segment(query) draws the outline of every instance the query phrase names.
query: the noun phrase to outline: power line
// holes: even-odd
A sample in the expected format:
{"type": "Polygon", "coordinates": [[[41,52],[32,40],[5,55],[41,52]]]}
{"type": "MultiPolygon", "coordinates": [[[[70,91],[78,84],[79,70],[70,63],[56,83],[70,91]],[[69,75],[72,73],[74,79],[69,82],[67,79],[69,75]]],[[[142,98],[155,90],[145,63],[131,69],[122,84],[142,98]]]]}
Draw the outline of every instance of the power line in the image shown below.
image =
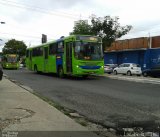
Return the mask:
{"type": "MultiPolygon", "coordinates": [[[[4,32],[0,32],[0,34],[6,34],[6,35],[15,35],[15,36],[26,37],[27,38],[37,39],[37,40],[30,40],[31,39],[27,40],[27,41],[41,42],[41,37],[37,37],[38,36],[24,35],[24,34],[15,34],[15,33],[4,33],[4,32]],[[39,40],[38,40],[39,39],[39,40]]],[[[49,38],[47,39],[48,41],[53,41],[54,40],[49,38]]],[[[6,39],[8,39],[7,37],[6,39]]],[[[26,41],[25,39],[24,41],[26,41]]]]}
{"type": "Polygon", "coordinates": [[[21,34],[10,33],[0,32],[2,34],[13,35],[25,37],[29,37],[37,39],[40,39],[41,37],[34,36],[21,34]]]}
{"type": "MultiPolygon", "coordinates": [[[[49,10],[42,8],[29,5],[17,3],[17,2],[10,1],[6,0],[1,0],[4,2],[0,2],[0,4],[12,6],[19,8],[25,9],[24,8],[32,10],[38,12],[45,14],[53,15],[67,17],[68,18],[77,19],[80,17],[77,17],[77,15],[70,14],[62,12],[49,11],[49,10]]],[[[88,18],[90,17],[86,17],[84,18],[88,18]]]]}
{"type": "MultiPolygon", "coordinates": [[[[22,30],[30,32],[33,31],[33,28],[25,27],[21,27],[8,23],[7,22],[7,26],[11,27],[17,30],[22,30]]],[[[34,33],[37,33],[34,35],[38,34],[36,35],[42,35],[43,32],[41,31],[34,30],[34,33]]],[[[49,33],[47,31],[47,35],[51,35],[50,36],[55,34],[49,33]]],[[[5,24],[5,26],[6,26],[6,25],[5,24]]],[[[39,30],[39,29],[38,28],[38,30],[39,30]]]]}
{"type": "MultiPolygon", "coordinates": [[[[60,14],[55,13],[51,13],[50,11],[50,13],[47,11],[40,11],[39,9],[35,9],[30,7],[31,8],[27,7],[24,7],[20,6],[7,3],[0,2],[0,4],[12,6],[23,9],[26,8],[24,9],[29,9],[33,11],[42,13],[43,14],[47,14],[59,16],[60,14]]],[[[65,17],[67,16],[64,15],[60,15],[65,17]]],[[[71,18],[72,18],[72,17],[71,16],[71,18]]]]}
{"type": "MultiPolygon", "coordinates": [[[[41,7],[37,7],[37,6],[29,5],[29,4],[23,3],[22,2],[20,3],[20,2],[14,2],[14,1],[10,1],[10,0],[1,0],[6,2],[14,3],[14,4],[17,4],[22,6],[31,7],[31,8],[36,8],[36,9],[45,10],[45,11],[50,11],[51,12],[50,10],[47,9],[45,9],[41,7]]],[[[70,16],[79,16],[72,13],[66,13],[66,12],[62,12],[62,11],[56,11],[67,15],[70,15],[70,16]]],[[[55,10],[54,12],[56,12],[55,10]]],[[[53,11],[52,11],[53,12],[53,11]]]]}

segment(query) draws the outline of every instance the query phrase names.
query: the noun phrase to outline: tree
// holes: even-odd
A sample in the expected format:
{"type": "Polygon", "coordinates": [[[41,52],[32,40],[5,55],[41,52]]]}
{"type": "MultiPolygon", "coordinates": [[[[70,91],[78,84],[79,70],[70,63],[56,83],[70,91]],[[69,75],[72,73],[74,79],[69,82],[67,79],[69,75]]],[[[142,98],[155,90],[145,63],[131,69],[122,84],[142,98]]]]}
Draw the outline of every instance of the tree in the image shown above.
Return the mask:
{"type": "Polygon", "coordinates": [[[93,33],[92,32],[91,25],[90,25],[84,20],[79,20],[78,22],[77,20],[77,24],[76,22],[74,28],[73,32],[69,33],[72,35],[73,34],[79,34],[88,35],[92,35],[93,33]]]}
{"type": "Polygon", "coordinates": [[[2,51],[3,51],[3,54],[18,54],[20,56],[24,56],[26,51],[27,46],[25,44],[23,41],[19,41],[14,39],[9,40],[8,42],[6,42],[4,47],[2,51]]]}
{"type": "Polygon", "coordinates": [[[102,18],[93,16],[91,20],[91,25],[82,23],[76,24],[73,30],[72,34],[82,34],[93,35],[100,36],[102,38],[103,44],[103,48],[104,50],[106,46],[107,47],[111,46],[111,42],[112,43],[117,39],[128,33],[132,28],[132,26],[131,25],[121,26],[120,25],[119,21],[118,23],[119,18],[118,17],[112,18],[110,16],[106,16],[102,18]]]}
{"type": "Polygon", "coordinates": [[[103,18],[99,18],[93,17],[91,21],[92,23],[92,31],[94,34],[99,36],[102,37],[103,43],[103,48],[111,46],[111,42],[112,43],[117,39],[123,36],[124,35],[126,35],[132,28],[132,26],[131,25],[121,26],[120,25],[119,21],[118,23],[119,18],[118,17],[112,18],[110,16],[106,16],[103,18]]]}

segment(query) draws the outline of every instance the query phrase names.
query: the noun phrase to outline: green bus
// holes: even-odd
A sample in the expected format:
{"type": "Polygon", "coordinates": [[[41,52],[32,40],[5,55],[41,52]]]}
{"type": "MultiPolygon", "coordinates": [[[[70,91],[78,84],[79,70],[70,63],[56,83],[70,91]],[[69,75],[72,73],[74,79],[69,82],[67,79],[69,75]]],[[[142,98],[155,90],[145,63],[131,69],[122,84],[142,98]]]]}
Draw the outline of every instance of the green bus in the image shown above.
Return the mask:
{"type": "Polygon", "coordinates": [[[58,74],[59,77],[63,77],[65,75],[78,76],[87,77],[87,76],[95,74],[96,75],[100,75],[104,73],[104,63],[102,45],[102,40],[101,38],[96,36],[76,35],[70,35],[72,36],[65,37],[61,37],[60,39],[37,46],[36,47],[28,48],[26,52],[26,67],[30,70],[32,70],[38,73],[39,72],[50,73],[54,73],[58,74]]]}
{"type": "Polygon", "coordinates": [[[2,67],[5,69],[18,69],[19,67],[19,56],[16,54],[5,54],[7,55],[3,55],[2,60],[2,67]]]}

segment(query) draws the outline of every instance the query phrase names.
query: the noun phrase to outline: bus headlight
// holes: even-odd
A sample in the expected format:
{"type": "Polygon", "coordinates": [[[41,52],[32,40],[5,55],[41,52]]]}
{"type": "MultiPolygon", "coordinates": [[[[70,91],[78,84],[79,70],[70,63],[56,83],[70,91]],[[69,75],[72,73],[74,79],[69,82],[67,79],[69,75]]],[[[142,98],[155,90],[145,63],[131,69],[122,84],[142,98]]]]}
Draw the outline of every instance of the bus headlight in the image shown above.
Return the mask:
{"type": "Polygon", "coordinates": [[[101,66],[101,68],[104,68],[104,66],[101,66]]]}
{"type": "Polygon", "coordinates": [[[78,64],[76,67],[77,68],[79,68],[78,64]]]}

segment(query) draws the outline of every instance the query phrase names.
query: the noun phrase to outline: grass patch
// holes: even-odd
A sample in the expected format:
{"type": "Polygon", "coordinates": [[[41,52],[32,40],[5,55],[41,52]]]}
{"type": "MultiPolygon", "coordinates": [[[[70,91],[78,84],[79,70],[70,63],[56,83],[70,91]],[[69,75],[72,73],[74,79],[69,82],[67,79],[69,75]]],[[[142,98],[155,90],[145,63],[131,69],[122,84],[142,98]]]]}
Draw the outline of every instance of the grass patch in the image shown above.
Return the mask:
{"type": "Polygon", "coordinates": [[[84,119],[76,119],[76,122],[80,124],[85,127],[89,126],[88,125],[88,122],[84,119]]]}

